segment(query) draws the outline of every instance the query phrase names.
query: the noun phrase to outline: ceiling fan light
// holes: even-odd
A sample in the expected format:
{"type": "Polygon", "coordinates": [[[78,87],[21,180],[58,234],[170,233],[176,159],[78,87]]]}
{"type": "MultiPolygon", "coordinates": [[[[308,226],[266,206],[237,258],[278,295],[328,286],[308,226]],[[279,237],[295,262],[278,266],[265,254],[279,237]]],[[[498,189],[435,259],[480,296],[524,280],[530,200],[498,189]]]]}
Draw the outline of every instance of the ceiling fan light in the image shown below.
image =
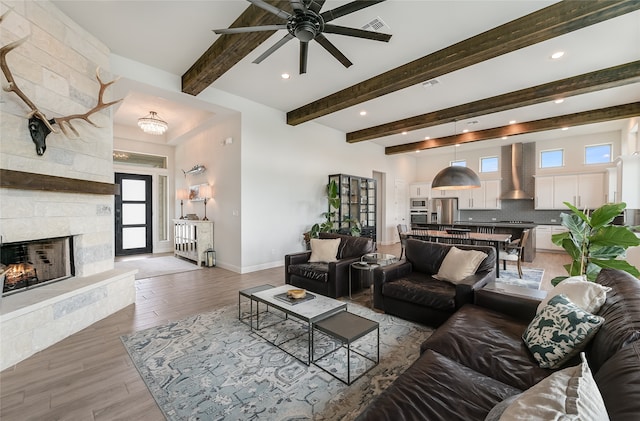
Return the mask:
{"type": "Polygon", "coordinates": [[[478,175],[472,170],[467,167],[457,166],[450,166],[440,171],[434,178],[432,184],[432,189],[443,190],[457,190],[479,188],[480,186],[480,181],[478,175]]]}
{"type": "Polygon", "coordinates": [[[138,119],[138,125],[145,133],[155,135],[163,135],[168,128],[168,123],[158,117],[157,113],[153,111],[149,111],[151,112],[146,116],[138,119]]]}

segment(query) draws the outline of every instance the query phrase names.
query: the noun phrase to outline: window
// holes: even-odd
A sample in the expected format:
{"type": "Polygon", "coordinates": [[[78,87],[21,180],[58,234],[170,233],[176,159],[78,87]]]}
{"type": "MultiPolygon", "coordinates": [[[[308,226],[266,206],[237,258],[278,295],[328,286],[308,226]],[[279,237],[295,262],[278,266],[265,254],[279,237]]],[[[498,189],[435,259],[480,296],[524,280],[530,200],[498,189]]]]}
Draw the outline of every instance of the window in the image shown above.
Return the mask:
{"type": "Polygon", "coordinates": [[[497,172],[498,170],[498,158],[497,156],[493,156],[491,157],[486,157],[480,158],[480,173],[497,172]]]}
{"type": "Polygon", "coordinates": [[[612,144],[601,144],[599,145],[593,145],[585,146],[585,164],[595,164],[610,163],[612,154],[612,144]]]}
{"type": "Polygon", "coordinates": [[[547,168],[560,167],[564,166],[563,149],[557,149],[553,150],[546,150],[540,152],[540,168],[547,168]]]}
{"type": "Polygon", "coordinates": [[[113,152],[113,162],[120,164],[166,169],[167,167],[167,157],[152,155],[115,150],[113,152]]]}
{"type": "Polygon", "coordinates": [[[457,166],[466,167],[466,160],[455,160],[450,162],[450,166],[457,166]]]}

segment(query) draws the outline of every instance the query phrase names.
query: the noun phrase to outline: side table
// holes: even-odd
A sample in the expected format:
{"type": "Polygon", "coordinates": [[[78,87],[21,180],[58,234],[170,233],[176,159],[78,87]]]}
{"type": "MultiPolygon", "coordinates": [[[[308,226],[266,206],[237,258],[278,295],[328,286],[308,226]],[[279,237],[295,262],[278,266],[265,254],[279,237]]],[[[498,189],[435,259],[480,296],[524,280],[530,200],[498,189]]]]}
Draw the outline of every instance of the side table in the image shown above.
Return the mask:
{"type": "Polygon", "coordinates": [[[397,262],[398,258],[395,256],[390,254],[376,253],[371,253],[363,255],[360,261],[351,264],[349,274],[349,298],[352,299],[352,274],[353,270],[359,271],[360,273],[359,279],[365,278],[366,286],[369,287],[373,284],[373,270],[378,267],[383,266],[397,262]]]}
{"type": "Polygon", "coordinates": [[[250,288],[245,289],[239,291],[238,302],[238,319],[242,322],[252,327],[253,307],[253,303],[252,294],[269,289],[276,288],[272,285],[266,284],[250,288]],[[243,297],[249,299],[249,303],[250,307],[249,315],[243,316],[241,309],[241,298],[243,297]],[[249,323],[245,322],[246,319],[249,319],[249,323]]]}

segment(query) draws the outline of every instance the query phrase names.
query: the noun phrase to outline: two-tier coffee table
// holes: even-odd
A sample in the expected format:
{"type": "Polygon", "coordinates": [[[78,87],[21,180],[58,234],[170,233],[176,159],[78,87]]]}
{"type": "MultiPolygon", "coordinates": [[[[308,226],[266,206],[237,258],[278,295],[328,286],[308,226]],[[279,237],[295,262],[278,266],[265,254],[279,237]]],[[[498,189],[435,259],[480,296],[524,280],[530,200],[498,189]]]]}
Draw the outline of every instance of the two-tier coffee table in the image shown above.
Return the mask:
{"type": "Polygon", "coordinates": [[[261,330],[271,326],[261,326],[261,313],[251,314],[255,319],[256,323],[250,323],[251,330],[270,343],[276,346],[307,365],[313,363],[313,324],[340,312],[347,312],[347,303],[317,294],[307,293],[309,299],[305,301],[288,301],[285,297],[288,290],[298,289],[290,284],[278,287],[255,292],[250,295],[250,299],[267,305],[272,309],[276,309],[285,314],[285,318],[291,317],[307,325],[304,333],[293,337],[287,336],[279,339],[273,340],[262,334],[261,330]],[[307,353],[306,358],[288,351],[283,345],[305,335],[307,336],[307,353]]]}

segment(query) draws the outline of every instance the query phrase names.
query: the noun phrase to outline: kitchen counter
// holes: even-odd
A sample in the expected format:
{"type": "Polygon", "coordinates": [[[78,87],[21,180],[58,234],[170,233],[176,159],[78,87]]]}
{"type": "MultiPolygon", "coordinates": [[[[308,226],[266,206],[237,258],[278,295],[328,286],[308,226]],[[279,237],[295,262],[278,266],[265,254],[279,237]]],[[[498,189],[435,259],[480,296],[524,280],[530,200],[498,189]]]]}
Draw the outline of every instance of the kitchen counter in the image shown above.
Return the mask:
{"type": "Polygon", "coordinates": [[[487,222],[465,221],[456,221],[453,226],[467,226],[471,227],[482,226],[486,226],[500,228],[533,228],[541,224],[533,223],[525,223],[503,222],[495,221],[487,222]]]}

